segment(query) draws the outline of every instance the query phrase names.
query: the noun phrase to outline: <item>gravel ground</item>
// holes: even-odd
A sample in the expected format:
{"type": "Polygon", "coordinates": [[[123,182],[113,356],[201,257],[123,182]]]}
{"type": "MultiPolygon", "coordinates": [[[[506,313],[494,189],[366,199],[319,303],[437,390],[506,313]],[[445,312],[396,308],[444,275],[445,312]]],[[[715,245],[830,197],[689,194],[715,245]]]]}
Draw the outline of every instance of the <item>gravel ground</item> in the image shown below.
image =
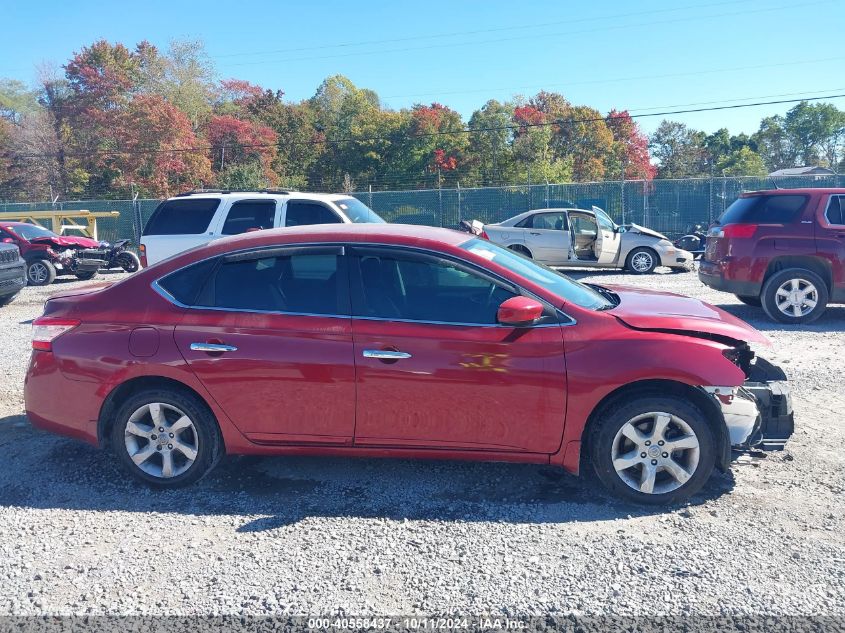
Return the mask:
{"type": "MultiPolygon", "coordinates": [[[[0,448],[0,614],[410,614],[414,613],[575,614],[845,615],[845,424],[845,361],[845,307],[832,307],[816,325],[790,330],[769,323],[760,311],[702,286],[694,274],[659,274],[646,277],[581,273],[593,281],[656,287],[692,295],[722,306],[766,332],[775,345],[766,355],[784,367],[792,380],[797,431],[784,452],[735,464],[730,474],[719,475],[686,507],[660,511],[624,505],[605,496],[597,487],[550,468],[521,465],[309,458],[230,458],[199,485],[183,491],[156,492],[126,481],[113,458],[88,446],[31,429],[23,414],[22,383],[29,353],[29,324],[54,288],[28,288],[0,314],[0,448]]],[[[79,282],[59,282],[65,289],[79,282]]]]}

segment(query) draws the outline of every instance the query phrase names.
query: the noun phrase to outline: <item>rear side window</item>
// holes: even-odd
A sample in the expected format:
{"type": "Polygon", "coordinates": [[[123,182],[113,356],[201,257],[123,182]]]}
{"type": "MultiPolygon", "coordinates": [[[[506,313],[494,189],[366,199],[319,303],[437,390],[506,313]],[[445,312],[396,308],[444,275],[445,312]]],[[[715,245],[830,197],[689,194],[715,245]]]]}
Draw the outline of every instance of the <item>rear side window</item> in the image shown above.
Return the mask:
{"type": "Polygon", "coordinates": [[[145,227],[143,235],[192,235],[205,233],[208,229],[212,219],[220,203],[220,199],[198,198],[168,200],[159,205],[150,218],[145,227]]]}
{"type": "Polygon", "coordinates": [[[234,203],[229,209],[225,223],[221,231],[222,235],[234,235],[253,230],[273,228],[275,216],[276,202],[271,200],[247,200],[234,203]]]}
{"type": "Polygon", "coordinates": [[[197,306],[224,309],[333,315],[348,314],[348,309],[340,307],[345,301],[341,299],[342,284],[338,280],[342,257],[335,253],[316,253],[310,254],[276,255],[265,256],[257,255],[253,258],[239,258],[227,261],[223,261],[196,301],[197,306]]]}
{"type": "Polygon", "coordinates": [[[320,224],[328,224],[341,223],[341,220],[337,213],[325,206],[316,202],[291,200],[287,204],[285,226],[289,227],[320,224]]]}
{"type": "Polygon", "coordinates": [[[193,305],[197,296],[215,267],[217,258],[202,261],[174,272],[158,281],[158,285],[180,303],[184,305],[193,305]]]}
{"type": "Polygon", "coordinates": [[[831,196],[826,211],[826,220],[832,225],[845,225],[845,200],[843,196],[831,196]]]}
{"type": "Polygon", "coordinates": [[[544,213],[533,216],[533,224],[532,228],[548,230],[568,230],[568,224],[566,214],[562,213],[544,213]]]}
{"type": "Polygon", "coordinates": [[[795,195],[764,195],[739,198],[726,209],[719,219],[719,223],[723,225],[738,223],[758,223],[785,224],[795,221],[807,202],[807,196],[795,195]]]}

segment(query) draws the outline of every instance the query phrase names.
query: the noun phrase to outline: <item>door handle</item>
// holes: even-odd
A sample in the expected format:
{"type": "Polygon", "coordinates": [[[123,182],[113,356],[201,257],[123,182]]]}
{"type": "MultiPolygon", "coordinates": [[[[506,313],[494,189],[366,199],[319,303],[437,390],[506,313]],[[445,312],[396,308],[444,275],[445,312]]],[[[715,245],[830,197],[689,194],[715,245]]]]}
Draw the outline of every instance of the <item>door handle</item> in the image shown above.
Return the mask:
{"type": "Polygon", "coordinates": [[[397,360],[411,358],[412,354],[404,352],[392,350],[363,350],[363,358],[372,358],[382,360],[397,360]]]}
{"type": "Polygon", "coordinates": [[[542,234],[538,232],[537,232],[530,232],[530,236],[531,235],[537,236],[542,234]]]}
{"type": "Polygon", "coordinates": [[[212,343],[191,343],[189,348],[193,351],[198,351],[212,353],[220,353],[237,351],[237,347],[229,345],[212,343]]]}

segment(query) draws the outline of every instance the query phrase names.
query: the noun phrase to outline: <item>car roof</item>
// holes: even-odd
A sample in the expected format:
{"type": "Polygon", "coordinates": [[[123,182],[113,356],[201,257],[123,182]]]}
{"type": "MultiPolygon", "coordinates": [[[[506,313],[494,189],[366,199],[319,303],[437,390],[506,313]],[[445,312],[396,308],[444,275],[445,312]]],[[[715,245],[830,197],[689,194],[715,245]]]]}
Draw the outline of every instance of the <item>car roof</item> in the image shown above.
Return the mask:
{"type": "Polygon", "coordinates": [[[324,193],[317,193],[290,191],[285,192],[251,191],[199,191],[195,192],[188,192],[169,198],[169,200],[194,199],[220,199],[224,200],[263,199],[274,200],[294,198],[298,199],[334,202],[340,200],[355,197],[350,194],[324,193]]]}
{"type": "Polygon", "coordinates": [[[0,220],[0,225],[7,226],[37,226],[31,223],[19,221],[4,221],[0,220]]]}
{"type": "Polygon", "coordinates": [[[759,195],[794,195],[826,194],[845,194],[845,188],[834,188],[830,187],[824,188],[805,187],[803,188],[797,188],[789,189],[785,188],[741,192],[740,197],[747,197],[759,195]]]}

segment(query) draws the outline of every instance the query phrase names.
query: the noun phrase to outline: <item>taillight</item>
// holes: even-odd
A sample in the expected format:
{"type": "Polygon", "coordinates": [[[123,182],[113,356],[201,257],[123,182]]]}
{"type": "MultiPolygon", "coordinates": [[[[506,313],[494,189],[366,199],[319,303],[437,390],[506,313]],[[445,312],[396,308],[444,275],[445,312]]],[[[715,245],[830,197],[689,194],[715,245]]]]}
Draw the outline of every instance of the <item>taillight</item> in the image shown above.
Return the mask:
{"type": "Polygon", "coordinates": [[[487,231],[482,230],[479,236],[481,238],[489,241],[490,238],[486,232],[487,231]]]}
{"type": "Polygon", "coordinates": [[[146,268],[148,265],[147,261],[147,257],[145,245],[141,244],[139,246],[139,257],[142,267],[146,268]]]}
{"type": "Polygon", "coordinates": [[[723,234],[719,237],[732,238],[749,238],[753,237],[758,227],[758,224],[730,224],[723,227],[721,233],[723,234]]]}
{"type": "Polygon", "coordinates": [[[51,351],[53,341],[60,336],[65,333],[80,325],[80,321],[71,319],[54,318],[41,316],[33,321],[32,340],[32,349],[42,351],[51,351]]]}

